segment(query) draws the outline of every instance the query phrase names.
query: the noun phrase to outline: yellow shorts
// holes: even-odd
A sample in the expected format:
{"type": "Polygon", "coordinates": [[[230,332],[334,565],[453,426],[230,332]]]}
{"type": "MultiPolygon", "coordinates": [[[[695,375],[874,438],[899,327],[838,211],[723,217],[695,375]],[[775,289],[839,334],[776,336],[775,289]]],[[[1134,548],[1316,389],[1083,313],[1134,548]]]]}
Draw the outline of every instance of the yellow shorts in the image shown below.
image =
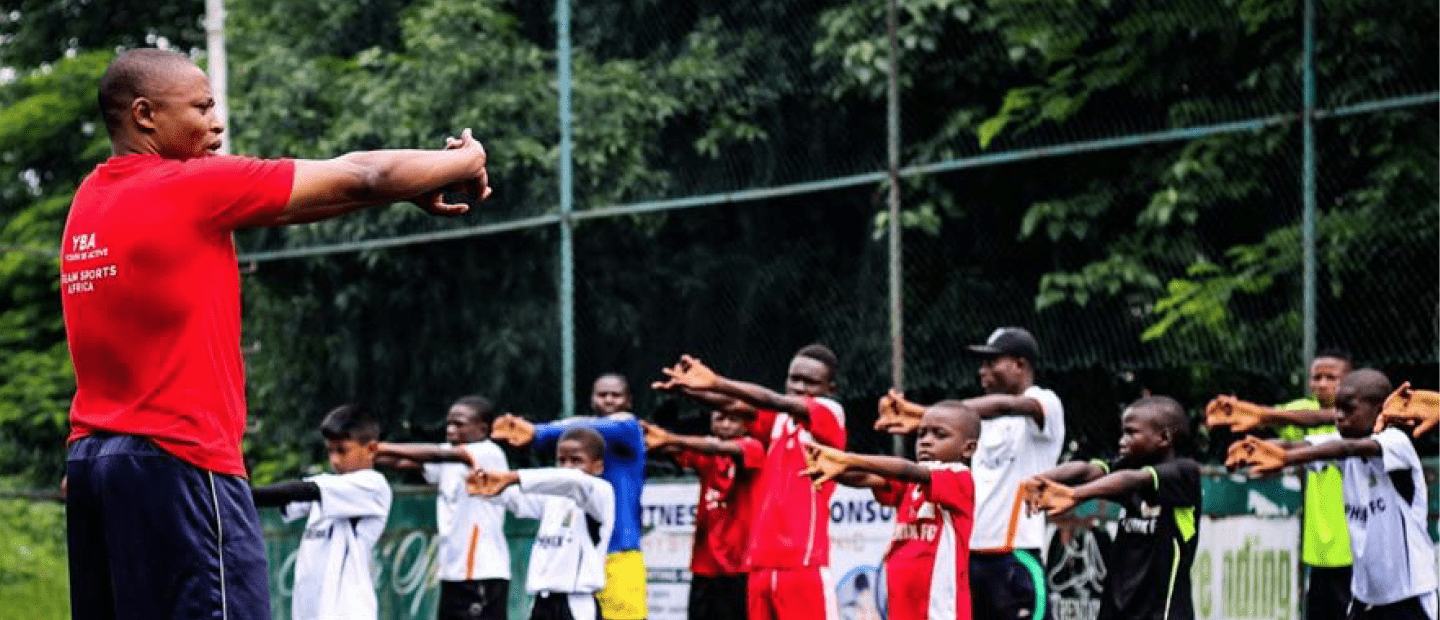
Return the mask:
{"type": "Polygon", "coordinates": [[[629,550],[609,554],[606,559],[606,585],[597,595],[604,620],[643,620],[648,616],[646,593],[647,574],[642,553],[638,550],[629,550]]]}

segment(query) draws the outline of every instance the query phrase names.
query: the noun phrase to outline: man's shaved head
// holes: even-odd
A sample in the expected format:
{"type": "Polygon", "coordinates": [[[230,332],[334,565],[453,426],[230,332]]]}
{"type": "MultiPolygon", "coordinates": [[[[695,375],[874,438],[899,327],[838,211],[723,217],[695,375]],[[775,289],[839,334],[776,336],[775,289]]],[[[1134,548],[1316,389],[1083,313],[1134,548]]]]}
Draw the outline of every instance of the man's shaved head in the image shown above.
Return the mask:
{"type": "Polygon", "coordinates": [[[99,82],[98,100],[108,131],[112,137],[116,135],[116,131],[124,126],[132,104],[137,97],[153,96],[157,84],[165,78],[174,75],[175,69],[196,66],[187,56],[174,51],[151,48],[122,51],[110,64],[99,82]]]}

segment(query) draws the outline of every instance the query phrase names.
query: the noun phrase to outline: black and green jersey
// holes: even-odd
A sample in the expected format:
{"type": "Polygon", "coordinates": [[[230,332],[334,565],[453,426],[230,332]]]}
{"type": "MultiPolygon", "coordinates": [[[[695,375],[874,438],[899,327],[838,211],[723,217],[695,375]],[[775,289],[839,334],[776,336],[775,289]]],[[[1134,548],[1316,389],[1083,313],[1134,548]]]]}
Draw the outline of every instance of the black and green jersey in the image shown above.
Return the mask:
{"type": "MultiPolygon", "coordinates": [[[[1151,474],[1153,484],[1125,496],[1109,498],[1122,506],[1123,511],[1108,561],[1104,595],[1099,617],[1104,620],[1193,620],[1190,569],[1196,553],[1199,510],[1202,495],[1199,466],[1191,459],[1175,459],[1158,464],[1137,468],[1151,474]]],[[[1116,469],[1137,469],[1116,463],[1096,463],[1109,471],[1116,469]]]]}

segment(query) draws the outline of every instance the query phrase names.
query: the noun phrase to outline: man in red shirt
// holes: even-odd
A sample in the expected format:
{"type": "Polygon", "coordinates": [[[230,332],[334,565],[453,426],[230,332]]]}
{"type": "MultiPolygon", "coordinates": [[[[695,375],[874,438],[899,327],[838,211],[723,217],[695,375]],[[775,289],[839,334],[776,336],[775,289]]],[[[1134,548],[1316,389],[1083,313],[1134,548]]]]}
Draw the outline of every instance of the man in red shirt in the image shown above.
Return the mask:
{"type": "Polygon", "coordinates": [[[269,160],[213,155],[222,133],[207,76],[184,55],[155,48],[121,52],[100,80],[99,99],[114,153],[85,179],[75,194],[62,241],[61,280],[62,304],[77,387],[72,405],[67,506],[72,618],[269,618],[269,606],[263,542],[240,451],[246,413],[240,333],[239,275],[232,232],[239,228],[313,222],[370,206],[411,199],[435,215],[463,214],[467,205],[443,203],[442,189],[463,185],[481,199],[489,195],[483,147],[466,132],[442,151],[364,151],[325,161],[269,160]]]}
{"type": "Polygon", "coordinates": [[[748,586],[744,560],[753,521],[753,505],[758,471],[765,459],[765,449],[758,440],[745,436],[745,419],[731,412],[716,410],[711,413],[711,437],[697,437],[673,434],[648,422],[643,422],[647,449],[675,450],[675,460],[679,465],[695,470],[700,482],[700,494],[695,521],[694,541],[690,569],[692,574],[687,610],[688,620],[745,620],[744,613],[715,602],[745,599],[748,586]]]}
{"type": "Polygon", "coordinates": [[[719,376],[695,358],[685,355],[675,367],[664,369],[670,380],[656,387],[683,390],[687,395],[708,394],[725,401],[733,400],[754,409],[754,417],[747,424],[747,434],[766,444],[766,458],[758,479],[754,522],[765,526],[753,528],[744,566],[749,572],[748,597],[749,620],[835,620],[838,616],[834,586],[828,568],[829,545],[828,528],[833,481],[816,486],[798,474],[806,469],[805,444],[815,443],[844,449],[846,441],[845,416],[840,404],[828,398],[835,390],[836,355],[826,346],[813,344],[799,349],[788,369],[785,394],[779,394],[763,387],[719,376]]]}

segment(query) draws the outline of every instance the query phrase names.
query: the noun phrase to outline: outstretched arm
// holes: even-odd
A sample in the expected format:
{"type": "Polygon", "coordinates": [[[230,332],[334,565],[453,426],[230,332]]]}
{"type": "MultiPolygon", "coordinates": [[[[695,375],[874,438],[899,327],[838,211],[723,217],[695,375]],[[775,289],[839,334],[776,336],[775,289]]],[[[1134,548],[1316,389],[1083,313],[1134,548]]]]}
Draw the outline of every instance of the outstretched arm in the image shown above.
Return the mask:
{"type": "Polygon", "coordinates": [[[682,355],[681,360],[675,366],[663,369],[673,386],[714,393],[732,398],[757,409],[769,410],[789,414],[802,421],[809,420],[809,411],[805,397],[778,393],[757,384],[729,379],[718,374],[706,366],[698,359],[688,355],[682,355]]]}
{"type": "Polygon", "coordinates": [[[1098,479],[1108,474],[1108,465],[1103,464],[1099,461],[1074,461],[1065,463],[1037,475],[1051,481],[1067,485],[1074,485],[1087,483],[1098,479]]]}
{"type": "Polygon", "coordinates": [[[1045,413],[1042,404],[1037,400],[1028,396],[1008,394],[985,394],[987,395],[967,399],[962,402],[974,410],[983,420],[1004,415],[1021,415],[1032,418],[1042,430],[1045,426],[1045,413]]]}
{"type": "Polygon", "coordinates": [[[469,451],[462,448],[453,448],[422,444],[408,444],[384,442],[379,442],[376,457],[378,463],[382,457],[399,465],[408,462],[416,463],[439,462],[457,462],[469,465],[473,468],[475,464],[469,451]]]}
{"type": "Polygon", "coordinates": [[[853,484],[853,480],[872,481],[868,476],[857,478],[851,474],[866,474],[880,478],[882,485],[885,479],[924,484],[931,482],[930,471],[914,462],[894,457],[849,453],[819,444],[811,443],[806,445],[808,467],[801,474],[812,478],[818,484],[834,479],[849,478],[843,481],[849,486],[875,486],[871,484],[853,484]]]}
{"type": "Polygon", "coordinates": [[[1307,427],[1322,426],[1336,423],[1334,409],[1304,410],[1283,410],[1256,404],[1227,395],[1221,395],[1213,399],[1207,405],[1205,410],[1207,426],[1212,428],[1226,426],[1235,432],[1246,432],[1260,426],[1275,425],[1293,425],[1307,427]]]}
{"type": "Polygon", "coordinates": [[[466,128],[460,139],[449,139],[446,150],[387,150],[352,153],[329,160],[297,160],[290,197],[285,209],[271,220],[254,223],[263,226],[286,225],[320,221],[367,207],[410,200],[432,213],[439,215],[459,215],[469,210],[466,204],[444,204],[440,189],[456,184],[466,184],[481,201],[491,193],[485,167],[487,158],[483,148],[466,128]]]}
{"type": "Polygon", "coordinates": [[[656,425],[642,421],[641,425],[644,430],[644,436],[647,449],[655,449],[676,448],[682,450],[704,454],[728,456],[734,458],[743,458],[744,451],[737,442],[722,440],[715,437],[702,437],[674,434],[656,425]]]}
{"type": "Polygon", "coordinates": [[[1251,436],[1232,444],[1228,450],[1226,467],[1236,467],[1251,466],[1252,474],[1264,476],[1276,473],[1288,465],[1298,465],[1316,461],[1341,459],[1353,456],[1379,456],[1382,451],[1380,444],[1373,439],[1336,439],[1315,445],[1303,442],[1266,441],[1251,436]]]}
{"type": "Polygon", "coordinates": [[[1385,400],[1380,414],[1377,418],[1374,430],[1378,434],[1386,425],[1414,426],[1413,436],[1418,437],[1440,425],[1440,393],[1433,391],[1412,389],[1408,380],[1398,388],[1385,400]]]}
{"type": "Polygon", "coordinates": [[[257,508],[270,507],[281,507],[294,502],[319,501],[321,497],[319,486],[311,481],[298,480],[283,482],[266,486],[252,487],[252,498],[257,508]]]}
{"type": "Polygon", "coordinates": [[[671,380],[665,381],[656,381],[651,384],[653,389],[678,393],[714,409],[746,419],[753,419],[756,414],[756,409],[748,404],[726,395],[710,391],[694,389],[676,384],[671,380]]]}

